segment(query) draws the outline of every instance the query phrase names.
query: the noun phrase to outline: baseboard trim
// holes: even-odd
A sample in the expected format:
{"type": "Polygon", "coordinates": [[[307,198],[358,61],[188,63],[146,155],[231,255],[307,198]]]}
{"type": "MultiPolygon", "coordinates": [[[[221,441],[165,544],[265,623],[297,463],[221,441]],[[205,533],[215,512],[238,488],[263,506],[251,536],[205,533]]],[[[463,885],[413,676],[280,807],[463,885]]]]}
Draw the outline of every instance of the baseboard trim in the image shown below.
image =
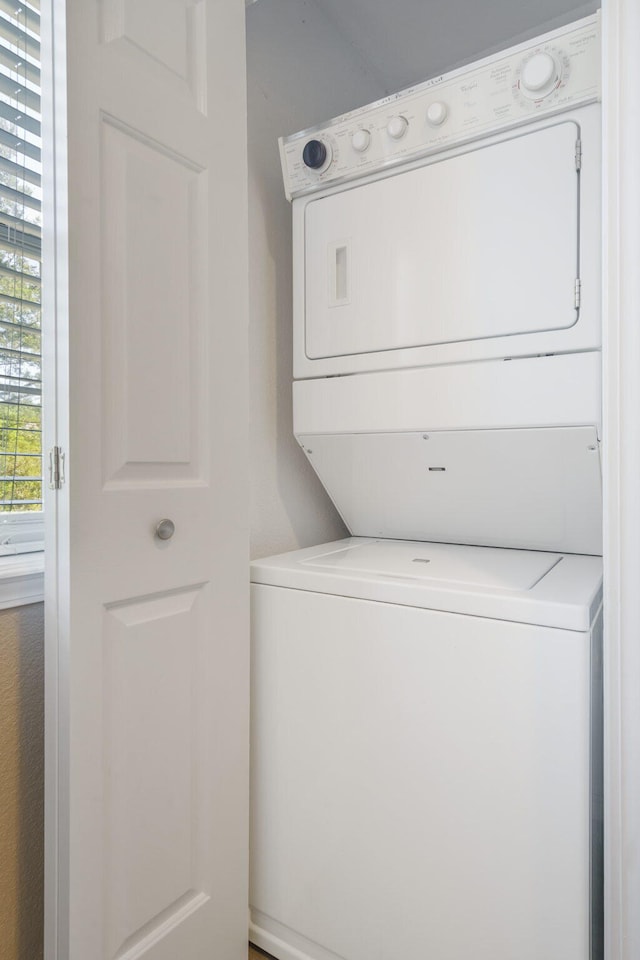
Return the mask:
{"type": "Polygon", "coordinates": [[[265,951],[271,954],[279,960],[313,960],[310,956],[287,943],[273,934],[268,932],[250,920],[249,925],[249,941],[256,946],[265,951]]]}

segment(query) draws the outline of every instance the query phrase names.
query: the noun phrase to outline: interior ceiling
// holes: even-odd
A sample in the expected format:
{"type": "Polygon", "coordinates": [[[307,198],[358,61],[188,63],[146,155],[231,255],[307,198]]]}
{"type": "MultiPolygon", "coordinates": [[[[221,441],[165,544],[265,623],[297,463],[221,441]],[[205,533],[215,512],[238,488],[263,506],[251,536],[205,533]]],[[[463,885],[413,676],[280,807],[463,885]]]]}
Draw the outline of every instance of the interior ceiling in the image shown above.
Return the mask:
{"type": "Polygon", "coordinates": [[[355,56],[364,61],[374,77],[387,92],[394,92],[506,46],[530,38],[593,12],[600,6],[598,2],[579,3],[575,0],[314,0],[351,44],[355,56]]]}

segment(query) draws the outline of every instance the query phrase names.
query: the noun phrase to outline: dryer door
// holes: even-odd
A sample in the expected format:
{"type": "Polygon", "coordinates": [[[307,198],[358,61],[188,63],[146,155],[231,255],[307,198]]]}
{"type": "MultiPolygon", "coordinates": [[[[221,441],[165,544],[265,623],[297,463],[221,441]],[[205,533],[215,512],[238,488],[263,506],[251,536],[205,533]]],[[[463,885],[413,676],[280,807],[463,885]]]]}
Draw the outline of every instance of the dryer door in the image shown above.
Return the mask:
{"type": "Polygon", "coordinates": [[[579,175],[576,166],[576,146],[581,130],[574,121],[564,121],[488,145],[477,144],[467,152],[307,203],[305,216],[305,353],[308,358],[319,359],[559,330],[571,327],[577,322],[576,281],[579,275],[579,175]]]}

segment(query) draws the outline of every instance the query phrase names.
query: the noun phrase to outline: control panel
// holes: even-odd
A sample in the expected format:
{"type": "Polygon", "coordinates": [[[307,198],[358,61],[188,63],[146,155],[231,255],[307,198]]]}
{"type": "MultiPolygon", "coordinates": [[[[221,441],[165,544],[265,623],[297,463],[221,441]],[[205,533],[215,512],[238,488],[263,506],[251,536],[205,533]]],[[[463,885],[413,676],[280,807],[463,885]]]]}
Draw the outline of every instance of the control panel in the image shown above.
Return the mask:
{"type": "Polygon", "coordinates": [[[285,189],[288,199],[371,174],[383,168],[413,160],[527,121],[537,116],[560,112],[577,105],[598,99],[600,90],[600,51],[599,18],[596,14],[536,39],[385,98],[373,104],[353,111],[317,127],[279,140],[285,189]]]}

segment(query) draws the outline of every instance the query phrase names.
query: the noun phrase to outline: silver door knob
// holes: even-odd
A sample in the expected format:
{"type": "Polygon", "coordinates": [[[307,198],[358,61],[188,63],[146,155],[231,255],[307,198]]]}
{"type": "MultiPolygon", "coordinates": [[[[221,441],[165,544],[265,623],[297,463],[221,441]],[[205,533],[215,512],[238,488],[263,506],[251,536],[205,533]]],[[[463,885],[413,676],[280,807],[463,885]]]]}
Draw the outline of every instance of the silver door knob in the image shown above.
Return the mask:
{"type": "Polygon", "coordinates": [[[175,525],[173,521],[169,519],[163,519],[158,523],[155,531],[158,538],[162,540],[169,540],[173,535],[175,531],[175,525]]]}

